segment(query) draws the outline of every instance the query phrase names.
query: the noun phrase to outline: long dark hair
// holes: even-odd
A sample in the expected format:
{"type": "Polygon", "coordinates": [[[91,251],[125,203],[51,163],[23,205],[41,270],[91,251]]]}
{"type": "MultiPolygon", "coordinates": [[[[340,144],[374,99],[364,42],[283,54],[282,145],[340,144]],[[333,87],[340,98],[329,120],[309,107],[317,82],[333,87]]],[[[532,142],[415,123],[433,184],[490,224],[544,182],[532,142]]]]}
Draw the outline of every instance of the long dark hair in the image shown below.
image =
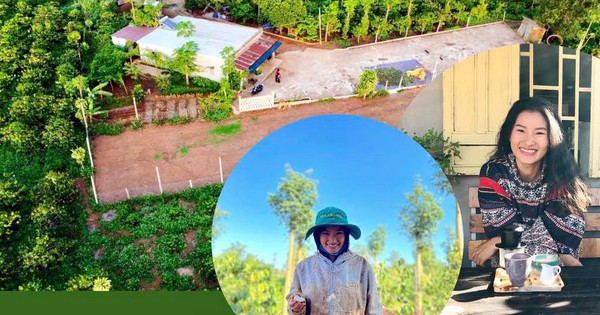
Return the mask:
{"type": "Polygon", "coordinates": [[[553,105],[545,99],[531,97],[522,99],[514,103],[507,115],[498,134],[497,146],[490,159],[497,159],[504,158],[511,152],[510,137],[517,118],[524,111],[540,113],[544,118],[548,127],[548,150],[544,158],[546,164],[545,179],[557,188],[563,204],[568,211],[572,213],[579,211],[585,211],[590,202],[588,188],[579,175],[579,169],[568,147],[564,138],[564,133],[557,113],[553,105]]]}

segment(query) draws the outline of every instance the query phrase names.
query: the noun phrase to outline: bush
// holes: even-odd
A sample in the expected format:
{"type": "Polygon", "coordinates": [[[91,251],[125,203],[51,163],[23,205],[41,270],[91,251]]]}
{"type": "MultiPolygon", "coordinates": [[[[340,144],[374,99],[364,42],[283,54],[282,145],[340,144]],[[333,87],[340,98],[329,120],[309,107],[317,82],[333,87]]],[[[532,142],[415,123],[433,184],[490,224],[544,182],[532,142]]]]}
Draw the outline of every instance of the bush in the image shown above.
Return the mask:
{"type": "Polygon", "coordinates": [[[124,132],[125,128],[125,126],[121,123],[113,123],[115,124],[100,122],[91,126],[92,132],[95,135],[109,135],[111,136],[118,135],[124,132]]]}
{"type": "Polygon", "coordinates": [[[379,97],[383,96],[387,96],[389,95],[389,91],[386,89],[379,89],[375,94],[375,96],[379,97]]]}
{"type": "Polygon", "coordinates": [[[134,97],[137,104],[140,104],[144,99],[146,95],[146,93],[140,84],[136,84],[133,89],[132,91],[133,97],[134,97]]]}
{"type": "Polygon", "coordinates": [[[460,157],[460,142],[453,142],[448,138],[444,138],[443,133],[430,128],[426,133],[421,136],[414,135],[413,139],[418,143],[432,156],[442,169],[446,175],[457,175],[452,164],[452,156],[460,157]]]}
{"type": "Polygon", "coordinates": [[[345,39],[340,38],[336,40],[341,47],[346,48],[351,46],[351,45],[350,41],[349,41],[345,39]]]}
{"type": "Polygon", "coordinates": [[[229,107],[226,108],[222,107],[218,107],[220,108],[211,109],[204,111],[203,118],[209,121],[214,122],[219,122],[224,119],[228,118],[231,114],[231,108],[229,107]]]}
{"type": "Polygon", "coordinates": [[[100,108],[107,110],[132,105],[132,101],[130,97],[119,97],[107,96],[100,100],[100,108]]]}
{"type": "Polygon", "coordinates": [[[167,119],[167,123],[171,125],[178,125],[185,124],[191,122],[191,119],[190,119],[186,117],[172,117],[174,118],[167,119]]]}
{"type": "Polygon", "coordinates": [[[134,119],[131,123],[129,127],[133,130],[138,130],[143,129],[144,125],[142,121],[143,120],[138,119],[134,119]]]}
{"type": "Polygon", "coordinates": [[[403,76],[403,72],[399,70],[392,68],[380,68],[375,70],[377,74],[379,84],[384,85],[385,85],[387,81],[388,86],[395,86],[399,85],[400,81],[401,80],[403,76]]]}
{"type": "Polygon", "coordinates": [[[160,74],[160,75],[156,77],[155,82],[161,94],[167,94],[171,87],[171,76],[168,74],[160,74]]]}
{"type": "Polygon", "coordinates": [[[192,85],[196,87],[201,89],[201,93],[213,93],[218,91],[221,85],[217,82],[206,78],[200,77],[193,77],[191,80],[192,85]]]}

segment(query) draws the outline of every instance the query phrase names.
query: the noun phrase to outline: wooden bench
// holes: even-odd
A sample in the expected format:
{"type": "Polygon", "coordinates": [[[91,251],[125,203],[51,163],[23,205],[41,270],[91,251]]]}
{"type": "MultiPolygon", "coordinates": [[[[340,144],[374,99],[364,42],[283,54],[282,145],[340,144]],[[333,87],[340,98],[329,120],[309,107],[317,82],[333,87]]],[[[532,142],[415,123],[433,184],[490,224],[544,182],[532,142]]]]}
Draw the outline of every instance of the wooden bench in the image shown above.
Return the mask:
{"type": "MultiPolygon", "coordinates": [[[[584,236],[580,248],[580,254],[581,258],[600,258],[600,232],[600,217],[600,212],[594,212],[591,207],[600,206],[600,188],[591,188],[590,192],[592,196],[592,201],[590,206],[585,214],[586,228],[584,236]]],[[[485,237],[481,212],[480,214],[478,195],[478,187],[470,187],[468,205],[471,210],[469,228],[470,236],[470,240],[468,244],[468,257],[472,262],[472,254],[477,246],[485,241],[485,237]],[[479,241],[477,235],[481,236],[479,241]]],[[[472,263],[473,268],[476,263],[472,263]]]]}

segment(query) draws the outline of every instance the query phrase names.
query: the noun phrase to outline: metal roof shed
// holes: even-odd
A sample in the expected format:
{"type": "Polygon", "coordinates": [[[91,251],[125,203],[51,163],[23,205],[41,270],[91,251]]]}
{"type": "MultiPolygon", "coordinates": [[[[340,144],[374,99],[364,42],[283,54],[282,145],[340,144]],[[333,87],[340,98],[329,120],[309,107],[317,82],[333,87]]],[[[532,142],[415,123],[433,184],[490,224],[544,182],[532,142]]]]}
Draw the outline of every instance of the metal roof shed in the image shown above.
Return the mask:
{"type": "Polygon", "coordinates": [[[118,46],[123,47],[125,46],[127,41],[136,42],[156,29],[155,27],[137,27],[128,25],[111,35],[111,39],[114,45],[118,46]]]}

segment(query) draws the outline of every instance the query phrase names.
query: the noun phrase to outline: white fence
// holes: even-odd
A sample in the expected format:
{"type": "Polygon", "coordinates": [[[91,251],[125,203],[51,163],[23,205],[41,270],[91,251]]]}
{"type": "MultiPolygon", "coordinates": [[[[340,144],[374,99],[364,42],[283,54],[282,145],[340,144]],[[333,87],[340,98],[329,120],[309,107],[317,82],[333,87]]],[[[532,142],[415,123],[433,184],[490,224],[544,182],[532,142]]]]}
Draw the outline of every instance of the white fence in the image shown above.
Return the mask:
{"type": "Polygon", "coordinates": [[[243,98],[239,95],[238,102],[238,112],[244,112],[265,109],[271,108],[275,107],[275,96],[273,92],[269,95],[259,96],[253,97],[243,98]]]}

